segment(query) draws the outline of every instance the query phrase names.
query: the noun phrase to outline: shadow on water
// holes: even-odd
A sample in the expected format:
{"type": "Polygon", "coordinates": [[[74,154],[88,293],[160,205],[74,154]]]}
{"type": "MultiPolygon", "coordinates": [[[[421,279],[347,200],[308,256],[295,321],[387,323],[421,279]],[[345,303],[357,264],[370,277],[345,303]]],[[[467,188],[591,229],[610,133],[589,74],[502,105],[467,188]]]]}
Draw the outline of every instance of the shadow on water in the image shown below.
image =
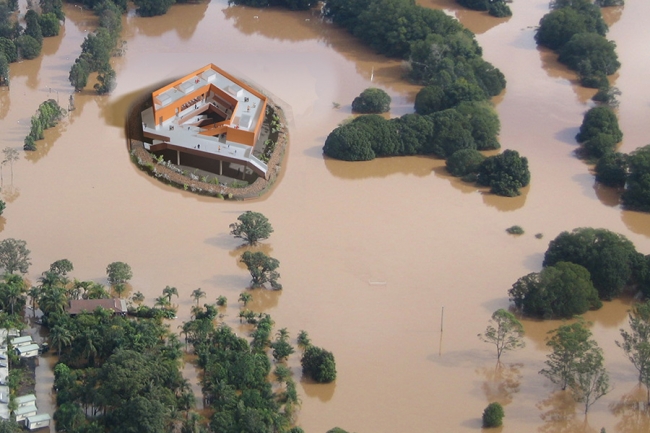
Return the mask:
{"type": "Polygon", "coordinates": [[[302,376],[300,380],[300,384],[302,387],[306,396],[312,398],[317,398],[322,402],[326,402],[332,399],[335,391],[336,385],[336,381],[328,384],[321,384],[317,383],[311,379],[304,376],[302,376]]]}
{"type": "Polygon", "coordinates": [[[464,182],[463,180],[457,177],[450,175],[445,166],[445,161],[441,160],[435,160],[435,162],[440,162],[440,165],[435,166],[432,170],[436,177],[442,179],[447,180],[452,187],[457,190],[464,194],[475,193],[479,191],[479,188],[473,183],[464,182]]]}
{"type": "Polygon", "coordinates": [[[633,211],[625,210],[621,210],[621,219],[628,229],[635,233],[650,237],[650,214],[648,213],[633,211]]]}
{"type": "MultiPolygon", "coordinates": [[[[582,104],[587,104],[598,90],[582,87],[580,84],[576,73],[558,61],[558,55],[550,49],[542,47],[538,47],[537,49],[540,55],[541,65],[542,68],[550,78],[561,79],[566,80],[566,84],[570,86],[576,95],[578,101],[582,104]]],[[[619,74],[615,74],[610,77],[610,83],[613,84],[619,74]]]]}
{"type": "Polygon", "coordinates": [[[495,208],[501,212],[510,212],[522,208],[525,204],[528,193],[530,189],[530,185],[527,186],[521,189],[521,195],[514,197],[505,197],[499,196],[488,191],[483,191],[481,192],[484,204],[495,208]]]}
{"type": "Polygon", "coordinates": [[[384,178],[394,174],[413,175],[417,177],[425,177],[431,174],[433,158],[423,156],[408,156],[377,158],[371,161],[341,161],[325,156],[323,158],[327,170],[334,176],[342,179],[351,180],[355,180],[371,178],[384,178]]]}

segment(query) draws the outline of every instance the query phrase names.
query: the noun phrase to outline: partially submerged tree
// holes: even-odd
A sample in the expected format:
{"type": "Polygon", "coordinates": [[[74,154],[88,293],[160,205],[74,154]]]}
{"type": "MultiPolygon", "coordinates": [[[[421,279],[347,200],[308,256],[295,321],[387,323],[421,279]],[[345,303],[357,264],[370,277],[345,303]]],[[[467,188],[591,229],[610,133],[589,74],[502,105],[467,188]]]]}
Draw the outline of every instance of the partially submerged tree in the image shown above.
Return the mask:
{"type": "Polygon", "coordinates": [[[23,240],[17,240],[12,238],[8,238],[0,242],[0,265],[6,272],[10,273],[19,272],[23,274],[27,273],[31,263],[29,255],[31,251],[26,248],[26,242],[23,240]]]}
{"type": "Polygon", "coordinates": [[[274,290],[278,290],[282,289],[282,285],[277,281],[280,277],[280,275],[276,270],[279,266],[279,261],[261,252],[253,252],[247,251],[242,254],[240,261],[246,265],[252,277],[252,287],[261,287],[268,282],[274,290]]]}
{"type": "Polygon", "coordinates": [[[239,222],[230,224],[231,234],[236,237],[244,239],[249,245],[254,245],[259,241],[268,238],[273,231],[273,229],[267,218],[263,214],[256,212],[246,211],[237,218],[239,222]]]}
{"type": "Polygon", "coordinates": [[[650,403],[650,301],[634,305],[629,315],[630,332],[623,329],[620,330],[622,341],[616,341],[617,346],[623,349],[627,357],[639,373],[638,378],[639,382],[645,385],[648,392],[648,400],[650,403]]]}
{"type": "Polygon", "coordinates": [[[511,313],[503,309],[499,309],[493,313],[489,324],[484,334],[477,334],[482,341],[495,345],[497,352],[497,361],[498,363],[503,352],[525,347],[525,343],[523,340],[524,331],[523,326],[519,320],[511,313]]]}
{"type": "Polygon", "coordinates": [[[383,90],[378,88],[367,88],[357,97],[352,101],[352,111],[359,113],[368,114],[374,113],[375,114],[387,112],[390,110],[391,97],[383,90]]]}
{"type": "Polygon", "coordinates": [[[336,378],[336,368],[333,354],[319,347],[310,345],[306,349],[301,359],[301,363],[304,374],[310,377],[315,381],[319,383],[328,383],[334,381],[336,378]]]}
{"type": "Polygon", "coordinates": [[[109,284],[114,285],[127,283],[133,276],[131,268],[129,265],[123,262],[113,262],[108,265],[106,270],[109,284]]]}

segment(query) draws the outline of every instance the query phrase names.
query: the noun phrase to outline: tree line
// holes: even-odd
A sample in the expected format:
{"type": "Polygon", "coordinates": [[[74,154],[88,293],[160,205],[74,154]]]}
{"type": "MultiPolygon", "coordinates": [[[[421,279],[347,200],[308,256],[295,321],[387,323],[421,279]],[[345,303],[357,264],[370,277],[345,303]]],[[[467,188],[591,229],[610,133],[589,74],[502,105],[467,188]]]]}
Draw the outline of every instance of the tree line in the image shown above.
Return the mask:
{"type": "Polygon", "coordinates": [[[0,85],[9,86],[9,64],[22,59],[34,59],[40,54],[44,37],[58,36],[60,29],[60,22],[65,20],[65,16],[62,10],[62,0],[39,0],[40,14],[30,7],[25,15],[25,27],[23,28],[15,16],[18,9],[18,0],[1,0],[0,5],[0,85]]]}
{"type": "Polygon", "coordinates": [[[588,0],[556,0],[551,3],[552,10],[542,18],[534,39],[538,44],[553,50],[559,55],[558,60],[565,65],[578,73],[582,85],[586,87],[598,88],[610,86],[606,77],[616,72],[620,66],[615,49],[615,43],[605,38],[608,28],[602,17],[599,5],[609,6],[611,2],[601,1],[595,4],[588,0]]]}
{"type": "Polygon", "coordinates": [[[509,6],[507,5],[505,0],[456,0],[457,3],[465,7],[473,10],[482,11],[487,11],[491,16],[498,17],[507,17],[512,16],[512,12],[509,6]]]}
{"type": "Polygon", "coordinates": [[[40,104],[36,114],[31,119],[30,133],[24,138],[24,145],[23,149],[27,151],[36,151],[36,141],[44,139],[44,130],[56,126],[63,116],[64,116],[65,112],[54,99],[50,99],[40,104]]]}

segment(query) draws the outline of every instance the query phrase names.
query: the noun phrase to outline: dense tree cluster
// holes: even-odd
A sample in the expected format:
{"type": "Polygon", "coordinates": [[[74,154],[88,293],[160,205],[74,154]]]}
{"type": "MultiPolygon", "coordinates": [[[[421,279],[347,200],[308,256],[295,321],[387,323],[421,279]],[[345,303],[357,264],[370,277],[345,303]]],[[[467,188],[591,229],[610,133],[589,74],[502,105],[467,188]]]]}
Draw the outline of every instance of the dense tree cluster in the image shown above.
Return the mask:
{"type": "Polygon", "coordinates": [[[98,72],[97,81],[93,89],[99,94],[110,93],[115,86],[115,73],[110,64],[110,57],[119,53],[117,47],[122,26],[122,14],[125,10],[125,5],[119,5],[110,0],[104,0],[93,4],[93,12],[99,17],[99,27],[96,31],[85,38],[81,46],[81,53],[72,66],[69,75],[69,81],[76,91],[80,91],[86,87],[90,73],[98,72]]]}
{"type": "Polygon", "coordinates": [[[60,21],[65,19],[62,9],[61,0],[40,0],[41,16],[32,8],[28,9],[24,17],[25,23],[24,29],[19,23],[14,12],[18,10],[18,2],[14,0],[0,0],[0,86],[9,84],[9,64],[22,59],[34,59],[40,54],[44,37],[59,35],[60,21]]]}
{"type": "Polygon", "coordinates": [[[591,281],[589,271],[582,266],[567,262],[559,262],[552,266],[546,266],[541,272],[529,274],[519,279],[509,291],[510,299],[525,315],[544,318],[570,318],[575,315],[582,314],[591,309],[597,309],[603,306],[591,281]]]}
{"type": "Polygon", "coordinates": [[[598,88],[607,85],[607,75],[613,74],[620,66],[615,49],[615,43],[604,38],[608,28],[603,19],[599,7],[588,0],[567,0],[553,2],[554,9],[542,18],[535,37],[538,44],[549,48],[559,53],[559,60],[578,73],[584,86],[598,88]]]}
{"type": "Polygon", "coordinates": [[[520,195],[520,188],[527,186],[530,181],[530,174],[528,166],[527,158],[521,157],[517,151],[510,150],[506,150],[501,154],[486,158],[478,167],[477,181],[480,185],[489,186],[492,192],[498,195],[511,197],[520,195]]]}
{"type": "Polygon", "coordinates": [[[473,10],[483,11],[487,11],[491,15],[497,17],[507,17],[512,16],[512,12],[508,5],[506,4],[505,0],[456,0],[458,4],[473,10]]]}
{"type": "Polygon", "coordinates": [[[605,229],[578,228],[570,232],[563,232],[551,241],[544,257],[543,266],[552,266],[560,262],[571,262],[583,266],[589,271],[591,280],[601,299],[609,300],[620,295],[625,287],[632,285],[639,281],[645,271],[646,265],[643,255],[637,252],[633,244],[624,236],[605,229]]]}
{"type": "Polygon", "coordinates": [[[217,312],[210,314],[207,305],[205,310],[196,315],[194,320],[185,324],[184,329],[198,357],[198,365],[203,370],[202,383],[204,397],[213,412],[210,422],[211,430],[227,433],[252,432],[288,432],[294,419],[295,411],[299,404],[296,386],[289,369],[283,364],[277,364],[274,373],[278,386],[274,387],[270,381],[271,365],[267,352],[273,345],[277,349],[277,341],[286,341],[286,330],[280,330],[278,338],[273,344],[270,339],[273,323],[269,315],[264,315],[255,323],[251,342],[235,334],[232,329],[224,324],[215,326],[214,321],[217,312]]]}
{"type": "Polygon", "coordinates": [[[318,383],[328,383],[334,381],[336,378],[336,367],[334,357],[332,353],[321,348],[309,344],[306,348],[301,359],[301,363],[304,374],[308,376],[318,383]]]}
{"type": "Polygon", "coordinates": [[[58,407],[54,415],[58,431],[77,432],[97,431],[152,432],[169,431],[172,424],[181,420],[191,407],[194,397],[187,383],[180,374],[181,345],[175,335],[159,322],[145,319],[132,320],[113,315],[109,311],[99,308],[94,312],[73,317],[62,315],[50,320],[52,345],[61,352],[60,361],[55,368],[55,387],[58,407]]]}
{"type": "Polygon", "coordinates": [[[374,113],[375,114],[382,113],[390,111],[391,98],[384,90],[376,88],[367,88],[357,97],[352,101],[352,111],[357,113],[368,114],[374,113]]]}
{"type": "Polygon", "coordinates": [[[599,106],[589,109],[585,115],[579,132],[576,136],[576,140],[581,143],[587,156],[592,157],[599,158],[608,153],[613,153],[617,144],[622,140],[623,134],[619,127],[618,120],[613,110],[608,106],[599,106]]]}
{"type": "Polygon", "coordinates": [[[24,142],[24,150],[32,151],[36,150],[36,141],[44,138],[44,130],[55,126],[64,115],[64,111],[55,100],[51,99],[40,104],[37,112],[31,119],[31,124],[30,131],[24,142]]]}

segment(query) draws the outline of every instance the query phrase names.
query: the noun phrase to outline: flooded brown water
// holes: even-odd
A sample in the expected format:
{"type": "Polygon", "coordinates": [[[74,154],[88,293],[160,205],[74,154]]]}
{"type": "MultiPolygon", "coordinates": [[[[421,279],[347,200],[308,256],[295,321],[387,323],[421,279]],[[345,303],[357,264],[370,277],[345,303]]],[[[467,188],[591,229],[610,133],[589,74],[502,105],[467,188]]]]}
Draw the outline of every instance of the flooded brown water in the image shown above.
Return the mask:
{"type": "MultiPolygon", "coordinates": [[[[401,81],[400,62],[379,57],[312,14],[230,7],[222,0],[207,4],[174,6],[166,16],[154,18],[125,17],[126,56],[115,60],[118,87],[109,98],[88,93],[75,95],[76,110],[38,144],[39,150],[14,163],[12,183],[9,167],[4,166],[2,196],[9,203],[0,222],[3,237],[25,239],[32,252],[32,282],[56,259],[69,258],[75,265],[74,277],[105,282],[105,265],[116,260],[128,262],[134,270],[133,287],[145,294],[150,305],[167,284],[179,288],[179,319],[170,323],[173,330],[190,316],[192,290],[202,287],[211,303],[221,294],[229,298],[225,321],[244,334],[249,328],[239,324],[237,298],[250,279],[238,262],[239,242],[228,235],[228,226],[245,209],[268,215],[276,231],[263,247],[281,262],[283,292],[255,292],[252,309],[271,313],[278,327],[287,327],[294,336],[304,328],[315,343],[335,353],[339,375],[335,385],[302,384],[299,423],[307,432],[322,432],[337,425],[354,432],[431,431],[476,432],[484,406],[495,399],[506,405],[505,432],[565,432],[600,431],[634,433],[647,431],[648,419],[630,407],[637,398],[635,371],[614,343],[631,301],[608,302],[601,311],[587,314],[595,336],[604,350],[614,389],[592,407],[586,426],[580,410],[537,374],[545,358],[544,338],[559,322],[526,321],[527,349],[504,355],[505,368],[496,372],[494,352],[476,338],[495,309],[508,306],[507,290],[520,275],[539,270],[548,241],[560,232],[582,226],[604,227],[628,236],[644,254],[650,253],[650,215],[621,211],[611,191],[596,187],[588,166],[576,158],[574,137],[593,91],[576,87],[574,75],[556,62],[554,54],[534,46],[534,28],[548,9],[547,1],[514,2],[512,19],[494,19],[484,14],[460,9],[450,0],[419,0],[426,7],[444,8],[477,34],[486,58],[502,70],[509,81],[505,94],[495,99],[502,121],[502,147],[516,149],[529,158],[533,183],[516,199],[495,197],[446,175],[442,161],[424,157],[394,158],[354,164],[323,158],[321,150],[326,135],[350,114],[350,101],[369,85],[382,87],[393,97],[392,116],[410,112],[418,88],[401,81]],[[183,75],[210,62],[265,88],[284,106],[291,121],[291,141],[282,177],[270,194],[256,201],[234,203],[196,196],[162,184],[134,168],[126,151],[122,120],[130,100],[147,86],[183,75]],[[527,234],[514,238],[503,231],[514,223],[522,226],[527,234]],[[444,306],[444,332],[439,331],[444,306]]],[[[64,103],[72,91],[66,78],[84,37],[96,25],[92,15],[67,5],[65,31],[60,37],[46,40],[43,57],[11,65],[11,91],[0,91],[0,147],[21,147],[37,105],[50,96],[64,103]]],[[[649,58],[641,55],[650,40],[642,19],[650,14],[649,2],[629,2],[621,12],[608,15],[623,66],[614,82],[623,92],[619,111],[625,152],[647,143],[650,91],[644,84],[649,58]]],[[[50,358],[44,358],[37,372],[40,410],[52,408],[50,358]]],[[[196,370],[188,365],[183,372],[195,382],[196,370]]],[[[300,379],[299,362],[290,361],[296,379],[300,379]]]]}

